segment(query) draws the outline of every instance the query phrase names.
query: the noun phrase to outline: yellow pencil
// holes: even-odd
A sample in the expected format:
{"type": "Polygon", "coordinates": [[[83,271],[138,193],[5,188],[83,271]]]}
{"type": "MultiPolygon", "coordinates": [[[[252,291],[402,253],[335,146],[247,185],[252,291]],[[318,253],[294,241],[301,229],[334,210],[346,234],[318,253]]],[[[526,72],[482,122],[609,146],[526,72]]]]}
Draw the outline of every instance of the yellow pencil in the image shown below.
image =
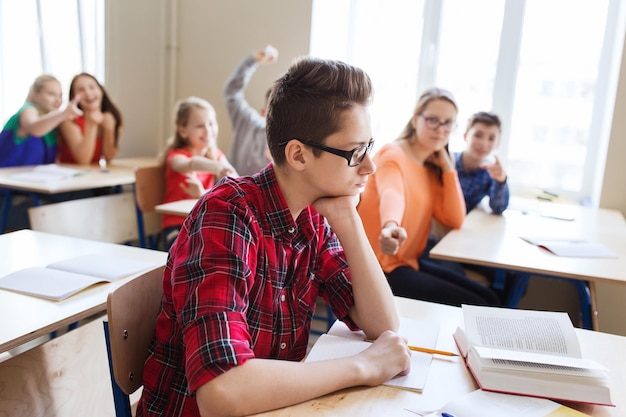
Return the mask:
{"type": "MultiPolygon", "coordinates": [[[[461,355],[451,352],[434,349],[428,348],[409,345],[408,348],[413,351],[415,351],[432,354],[437,354],[447,356],[459,356],[461,355]]],[[[365,341],[369,342],[373,342],[375,340],[369,339],[365,339],[365,341]]]]}
{"type": "Polygon", "coordinates": [[[409,349],[413,351],[423,352],[426,353],[443,355],[448,356],[458,356],[460,355],[452,352],[451,352],[434,349],[408,345],[409,349]]]}

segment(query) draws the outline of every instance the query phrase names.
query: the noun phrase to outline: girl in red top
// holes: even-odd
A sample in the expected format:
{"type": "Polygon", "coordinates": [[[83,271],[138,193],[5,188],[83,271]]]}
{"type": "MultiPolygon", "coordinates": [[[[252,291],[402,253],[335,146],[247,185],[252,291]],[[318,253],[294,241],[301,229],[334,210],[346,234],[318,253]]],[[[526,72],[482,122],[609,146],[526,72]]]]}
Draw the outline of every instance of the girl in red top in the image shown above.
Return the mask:
{"type": "MultiPolygon", "coordinates": [[[[238,176],[237,172],[231,165],[224,154],[217,146],[218,125],[215,110],[209,102],[197,97],[189,97],[178,102],[175,107],[175,122],[176,128],[175,135],[168,141],[168,145],[162,156],[162,163],[165,169],[165,177],[166,189],[164,203],[186,199],[198,198],[213,186],[215,182],[226,176],[238,176]]],[[[162,218],[162,226],[166,250],[170,247],[177,236],[185,217],[164,214],[162,218]]]]}
{"type": "Polygon", "coordinates": [[[118,153],[118,140],[122,130],[122,119],[120,111],[111,100],[103,87],[93,75],[82,73],[72,79],[69,92],[70,102],[76,95],[80,95],[80,100],[78,106],[84,114],[72,120],[66,120],[60,126],[59,130],[58,161],[62,163],[70,163],[85,164],[98,163],[102,157],[109,163],[118,153]]]}

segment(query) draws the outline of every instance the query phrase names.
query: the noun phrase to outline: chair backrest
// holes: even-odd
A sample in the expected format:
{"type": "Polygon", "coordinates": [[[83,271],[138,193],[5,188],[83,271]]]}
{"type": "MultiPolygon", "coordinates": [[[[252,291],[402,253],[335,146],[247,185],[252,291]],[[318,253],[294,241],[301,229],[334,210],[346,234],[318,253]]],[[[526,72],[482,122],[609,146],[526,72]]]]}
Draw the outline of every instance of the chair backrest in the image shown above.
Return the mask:
{"type": "Polygon", "coordinates": [[[155,206],[162,203],[165,195],[165,174],[162,166],[148,166],[137,168],[135,172],[135,184],[134,188],[135,192],[136,210],[137,224],[139,232],[141,246],[146,248],[146,236],[158,234],[161,230],[161,215],[153,211],[155,206]]]}
{"type": "Polygon", "coordinates": [[[162,296],[162,283],[164,266],[152,270],[128,282],[109,293],[107,300],[108,326],[108,332],[110,352],[110,363],[115,382],[125,394],[130,395],[143,385],[143,371],[144,363],[148,355],[149,346],[153,336],[158,312],[162,296]]]}
{"type": "Polygon", "coordinates": [[[162,203],[165,193],[165,174],[162,166],[150,166],[137,168],[135,172],[135,192],[136,202],[140,210],[144,213],[154,212],[154,206],[162,203]]]}
{"type": "Polygon", "coordinates": [[[29,208],[28,212],[31,229],[39,231],[112,243],[122,243],[137,240],[139,236],[137,226],[133,196],[131,192],[91,197],[43,205],[29,208]]]}

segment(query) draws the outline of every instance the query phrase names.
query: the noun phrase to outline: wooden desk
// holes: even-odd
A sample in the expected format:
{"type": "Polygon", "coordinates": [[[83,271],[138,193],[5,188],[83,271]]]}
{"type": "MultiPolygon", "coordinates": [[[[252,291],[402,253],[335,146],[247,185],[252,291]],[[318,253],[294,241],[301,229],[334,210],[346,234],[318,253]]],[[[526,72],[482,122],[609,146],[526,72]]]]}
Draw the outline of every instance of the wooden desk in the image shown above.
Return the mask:
{"type": "Polygon", "coordinates": [[[64,166],[85,171],[73,177],[64,179],[58,181],[44,182],[28,180],[12,177],[12,175],[21,172],[31,171],[34,167],[30,166],[24,167],[16,167],[0,168],[0,188],[5,188],[45,194],[54,194],[63,192],[83,190],[122,185],[132,184],[135,182],[134,169],[127,166],[111,166],[104,170],[92,165],[87,166],[81,165],[60,164],[64,166]]]}
{"type": "MultiPolygon", "coordinates": [[[[293,406],[257,415],[257,417],[329,416],[336,417],[370,416],[409,417],[416,415],[404,410],[407,408],[429,410],[436,410],[452,399],[478,388],[465,365],[460,358],[442,359],[438,357],[433,360],[424,391],[420,394],[384,386],[372,387],[360,387],[343,390],[293,406]]],[[[607,334],[580,329],[576,329],[581,345],[583,357],[596,360],[608,368],[612,381],[611,392],[617,407],[609,407],[578,404],[567,405],[594,416],[626,416],[626,362],[623,358],[623,354],[626,350],[626,337],[607,334]]],[[[396,297],[396,304],[400,315],[414,319],[426,319],[438,322],[441,326],[436,348],[458,352],[451,334],[462,321],[462,313],[461,308],[396,297]]]]}
{"type": "Polygon", "coordinates": [[[12,194],[12,190],[19,190],[29,192],[34,197],[33,206],[41,205],[38,194],[45,194],[50,195],[59,193],[133,184],[135,181],[134,168],[126,166],[112,166],[104,170],[92,165],[79,165],[61,164],[64,166],[85,171],[80,174],[69,178],[48,182],[36,181],[13,177],[13,174],[30,171],[35,167],[31,166],[0,168],[0,188],[5,188],[9,191],[4,197],[0,211],[0,233],[5,231],[10,209],[12,194]]]}
{"type": "MultiPolygon", "coordinates": [[[[430,257],[466,263],[489,266],[498,269],[516,271],[527,276],[532,275],[564,278],[583,281],[588,281],[592,297],[594,293],[594,283],[600,281],[626,284],[626,223],[620,211],[576,206],[565,206],[561,208],[574,216],[574,220],[559,220],[538,214],[545,208],[555,209],[560,208],[554,203],[538,203],[520,210],[509,209],[501,216],[491,214],[478,207],[469,213],[461,229],[450,231],[430,252],[430,257]],[[526,242],[518,236],[523,235],[577,237],[604,244],[617,253],[620,258],[595,258],[561,257],[526,242]]],[[[517,294],[509,306],[515,307],[521,294],[517,294]]],[[[591,304],[595,314],[595,300],[591,299],[591,304]]],[[[591,320],[597,320],[594,313],[591,320]]]]}
{"type": "Polygon", "coordinates": [[[196,204],[198,200],[196,199],[186,199],[173,202],[160,204],[155,206],[155,212],[165,214],[169,214],[183,216],[187,216],[196,204]]]}
{"type": "MultiPolygon", "coordinates": [[[[109,284],[97,284],[62,301],[56,302],[3,290],[0,291],[0,353],[4,352],[82,319],[106,311],[106,299],[109,292],[135,275],[109,284]]],[[[34,266],[44,266],[52,262],[93,253],[109,254],[151,262],[158,266],[164,265],[168,253],[129,246],[92,241],[26,230],[0,235],[0,252],[4,259],[0,264],[0,277],[21,269],[34,266]]]]}

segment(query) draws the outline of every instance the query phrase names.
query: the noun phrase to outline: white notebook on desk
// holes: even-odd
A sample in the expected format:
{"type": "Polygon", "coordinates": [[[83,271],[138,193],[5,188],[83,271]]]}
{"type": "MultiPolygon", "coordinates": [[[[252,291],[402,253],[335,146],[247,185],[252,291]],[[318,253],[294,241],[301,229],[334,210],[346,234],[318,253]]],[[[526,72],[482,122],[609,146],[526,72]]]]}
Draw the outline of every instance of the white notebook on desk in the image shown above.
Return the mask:
{"type": "Polygon", "coordinates": [[[572,238],[525,236],[520,236],[520,238],[531,244],[535,245],[548,251],[558,256],[569,257],[586,257],[609,258],[615,258],[619,257],[615,252],[605,245],[596,242],[592,242],[584,239],[572,238]]]}
{"type": "Polygon", "coordinates": [[[60,166],[55,164],[47,164],[45,165],[40,165],[35,167],[31,170],[17,173],[11,175],[12,178],[23,180],[48,183],[49,182],[54,182],[70,178],[86,172],[83,170],[60,166]]]}
{"type": "MultiPolygon", "coordinates": [[[[353,332],[342,322],[336,321],[328,333],[320,336],[304,361],[308,362],[341,358],[354,355],[368,348],[372,344],[365,341],[365,334],[361,331],[353,332]]],[[[398,376],[387,381],[384,385],[420,392],[424,389],[431,364],[434,355],[420,352],[411,352],[411,368],[409,374],[405,376],[398,376]]],[[[399,333],[408,338],[409,344],[428,348],[435,348],[439,330],[439,326],[433,322],[401,318],[399,333]]]]}
{"type": "Polygon", "coordinates": [[[17,271],[0,278],[0,289],[12,291],[57,301],[62,300],[92,285],[102,282],[111,282],[141,271],[158,267],[154,263],[138,260],[100,254],[91,254],[53,263],[43,267],[32,267],[17,271]]]}

